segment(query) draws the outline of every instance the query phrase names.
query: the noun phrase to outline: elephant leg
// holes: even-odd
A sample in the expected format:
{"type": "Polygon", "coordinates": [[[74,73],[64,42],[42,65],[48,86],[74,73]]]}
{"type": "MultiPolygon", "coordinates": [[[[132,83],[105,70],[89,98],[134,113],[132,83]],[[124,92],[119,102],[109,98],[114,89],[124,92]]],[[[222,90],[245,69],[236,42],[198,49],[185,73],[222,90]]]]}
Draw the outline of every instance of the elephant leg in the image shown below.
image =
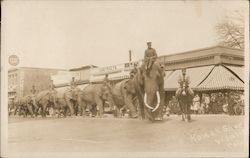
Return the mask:
{"type": "Polygon", "coordinates": [[[74,110],[72,102],[68,99],[66,99],[66,103],[70,111],[70,116],[74,115],[74,110]]]}
{"type": "Polygon", "coordinates": [[[90,109],[92,116],[93,117],[97,116],[98,112],[98,108],[96,104],[92,104],[94,105],[91,105],[91,111],[90,109]]]}
{"type": "Polygon", "coordinates": [[[184,105],[184,118],[186,122],[187,120],[187,111],[188,103],[185,102],[184,105]]]}
{"type": "Polygon", "coordinates": [[[144,103],[142,97],[143,99],[143,95],[139,95],[138,98],[139,108],[139,112],[142,120],[144,120],[146,118],[145,114],[144,103]]]}
{"type": "Polygon", "coordinates": [[[46,113],[47,105],[45,103],[42,107],[42,117],[46,117],[47,111],[46,113]]]}
{"type": "Polygon", "coordinates": [[[95,99],[97,106],[98,113],[99,117],[103,117],[104,109],[103,108],[103,104],[104,104],[102,99],[98,96],[96,96],[95,99]]]}
{"type": "Polygon", "coordinates": [[[119,110],[115,105],[114,112],[114,117],[117,117],[115,118],[119,117],[119,110]]]}
{"type": "Polygon", "coordinates": [[[78,116],[77,115],[78,110],[77,112],[78,109],[76,104],[75,101],[71,101],[72,106],[74,111],[73,110],[73,115],[74,115],[78,116]]]}
{"type": "Polygon", "coordinates": [[[67,116],[68,107],[66,106],[65,105],[62,109],[62,113],[64,117],[68,117],[67,116]]]}
{"type": "Polygon", "coordinates": [[[182,102],[179,102],[181,113],[182,117],[182,121],[186,120],[185,119],[185,117],[184,114],[185,116],[184,106],[182,102]]]}
{"type": "Polygon", "coordinates": [[[20,112],[20,116],[23,116],[24,118],[25,112],[25,108],[23,107],[21,107],[20,112]]]}
{"type": "Polygon", "coordinates": [[[33,108],[32,110],[33,106],[31,104],[27,104],[27,109],[31,116],[32,117],[34,117],[33,112],[33,108]]]}
{"type": "Polygon", "coordinates": [[[86,115],[86,109],[87,105],[86,102],[82,102],[80,106],[79,104],[79,107],[81,111],[81,114],[84,118],[86,115]]]}
{"type": "Polygon", "coordinates": [[[125,103],[125,104],[128,108],[130,111],[132,119],[133,118],[137,118],[138,116],[138,114],[137,114],[135,106],[133,104],[133,97],[130,95],[125,95],[124,99],[125,103]]]}
{"type": "Polygon", "coordinates": [[[151,113],[152,113],[150,109],[146,108],[144,108],[145,119],[147,119],[151,121],[154,121],[154,118],[151,113]]]}
{"type": "Polygon", "coordinates": [[[75,111],[76,116],[79,115],[80,115],[80,107],[77,103],[76,101],[75,103],[75,109],[76,113],[75,111]]]}
{"type": "Polygon", "coordinates": [[[18,116],[21,116],[22,112],[21,113],[22,109],[20,105],[17,109],[17,112],[18,116]]]}
{"type": "Polygon", "coordinates": [[[79,104],[78,107],[78,112],[79,116],[82,116],[83,114],[83,109],[79,104]]]}
{"type": "Polygon", "coordinates": [[[119,117],[124,117],[125,115],[124,111],[124,107],[123,107],[119,109],[118,113],[119,117]]]}
{"type": "Polygon", "coordinates": [[[26,117],[27,117],[28,110],[26,105],[24,108],[23,114],[25,118],[26,117]]]}
{"type": "Polygon", "coordinates": [[[34,105],[34,114],[36,118],[38,114],[38,110],[40,108],[36,105],[34,105]]]}

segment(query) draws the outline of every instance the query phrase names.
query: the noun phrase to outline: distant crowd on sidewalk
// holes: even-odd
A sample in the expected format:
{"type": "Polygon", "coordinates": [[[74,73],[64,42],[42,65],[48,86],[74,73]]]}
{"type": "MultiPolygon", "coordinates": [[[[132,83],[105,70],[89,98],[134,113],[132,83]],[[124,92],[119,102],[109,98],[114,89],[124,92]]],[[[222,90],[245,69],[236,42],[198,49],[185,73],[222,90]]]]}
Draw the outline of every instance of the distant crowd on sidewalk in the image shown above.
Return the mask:
{"type": "MultiPolygon", "coordinates": [[[[244,115],[244,92],[240,91],[232,91],[230,92],[224,92],[226,93],[220,92],[216,92],[208,94],[209,93],[196,94],[193,99],[193,103],[190,108],[191,108],[191,113],[194,114],[220,114],[239,115],[244,115]]],[[[173,97],[167,102],[166,111],[170,113],[171,114],[180,114],[180,108],[178,102],[178,101],[175,96],[171,96],[173,97]]]]}

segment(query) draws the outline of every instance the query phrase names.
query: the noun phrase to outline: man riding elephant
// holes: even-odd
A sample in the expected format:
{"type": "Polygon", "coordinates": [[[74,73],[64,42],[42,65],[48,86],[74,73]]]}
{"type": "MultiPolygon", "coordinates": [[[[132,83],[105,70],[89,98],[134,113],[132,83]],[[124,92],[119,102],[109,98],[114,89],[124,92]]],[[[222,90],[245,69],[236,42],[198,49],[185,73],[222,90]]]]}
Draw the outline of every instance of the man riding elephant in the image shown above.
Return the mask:
{"type": "Polygon", "coordinates": [[[162,120],[163,118],[163,108],[165,99],[164,82],[164,74],[165,76],[164,67],[160,63],[156,62],[156,58],[157,56],[156,51],[152,48],[151,47],[151,42],[148,43],[148,48],[145,52],[145,57],[143,65],[139,68],[138,68],[136,73],[132,79],[134,82],[137,96],[139,104],[139,111],[142,118],[144,120],[145,116],[150,120],[152,121],[157,120],[162,120]]]}
{"type": "Polygon", "coordinates": [[[151,42],[147,42],[147,46],[149,47],[145,50],[144,58],[144,62],[145,68],[146,70],[150,69],[150,68],[154,63],[157,57],[157,54],[155,49],[151,47],[152,42],[151,44],[151,42]]]}
{"type": "Polygon", "coordinates": [[[148,42],[148,48],[145,52],[144,61],[142,66],[133,71],[136,73],[131,73],[130,76],[131,81],[134,85],[139,105],[138,109],[142,119],[148,118],[148,119],[152,121],[157,120],[162,120],[163,118],[163,108],[165,99],[164,82],[164,77],[165,73],[164,70],[164,66],[157,62],[156,61],[157,55],[155,49],[151,48],[151,42],[148,42]]]}

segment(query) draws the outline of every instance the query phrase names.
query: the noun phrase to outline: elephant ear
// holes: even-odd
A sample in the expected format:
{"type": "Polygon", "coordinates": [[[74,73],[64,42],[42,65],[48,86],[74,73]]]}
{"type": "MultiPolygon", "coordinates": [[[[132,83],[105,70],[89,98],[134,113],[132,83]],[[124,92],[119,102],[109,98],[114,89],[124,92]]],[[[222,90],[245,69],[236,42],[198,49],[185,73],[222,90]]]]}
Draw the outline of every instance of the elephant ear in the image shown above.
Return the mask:
{"type": "Polygon", "coordinates": [[[98,89],[96,93],[97,93],[98,96],[103,97],[103,96],[106,92],[108,87],[107,87],[104,85],[102,85],[100,89],[98,89]]]}
{"type": "Polygon", "coordinates": [[[138,67],[137,76],[137,80],[140,86],[143,86],[144,84],[144,77],[143,76],[144,66],[139,68],[138,67]]]}
{"type": "Polygon", "coordinates": [[[160,63],[159,66],[160,64],[160,72],[163,76],[164,78],[166,74],[165,73],[165,66],[164,65],[160,63]]]}

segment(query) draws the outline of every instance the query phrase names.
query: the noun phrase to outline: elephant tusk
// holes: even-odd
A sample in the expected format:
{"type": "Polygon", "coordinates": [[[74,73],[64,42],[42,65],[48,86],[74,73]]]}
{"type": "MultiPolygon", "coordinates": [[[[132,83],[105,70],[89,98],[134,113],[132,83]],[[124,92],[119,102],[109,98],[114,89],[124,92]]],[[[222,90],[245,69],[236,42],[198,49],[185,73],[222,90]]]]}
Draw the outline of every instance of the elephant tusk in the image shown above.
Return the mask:
{"type": "Polygon", "coordinates": [[[160,96],[159,91],[156,92],[157,100],[157,105],[152,111],[152,112],[156,111],[159,107],[160,103],[160,96]]]}
{"type": "Polygon", "coordinates": [[[148,105],[146,99],[147,101],[147,96],[145,92],[144,97],[144,103],[146,106],[147,107],[150,109],[152,109],[154,108],[148,105]]]}

